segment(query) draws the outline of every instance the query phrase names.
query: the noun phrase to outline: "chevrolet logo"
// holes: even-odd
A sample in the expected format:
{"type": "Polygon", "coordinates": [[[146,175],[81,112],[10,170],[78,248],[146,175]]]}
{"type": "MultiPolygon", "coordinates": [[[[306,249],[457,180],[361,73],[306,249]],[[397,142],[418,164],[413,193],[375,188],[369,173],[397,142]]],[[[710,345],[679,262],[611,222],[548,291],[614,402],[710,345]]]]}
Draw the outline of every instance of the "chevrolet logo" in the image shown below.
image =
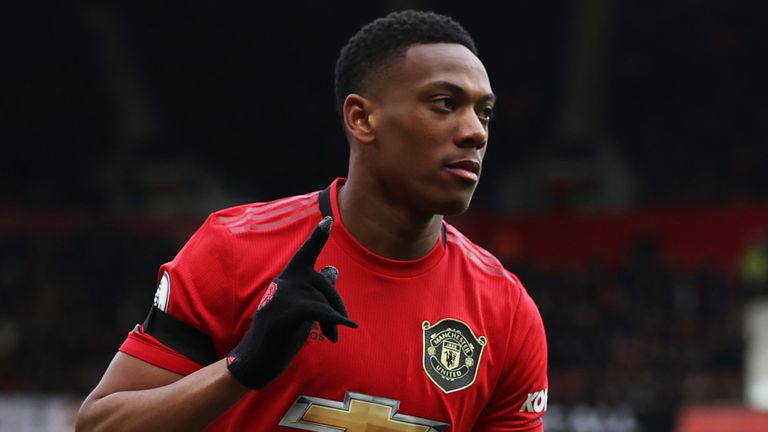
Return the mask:
{"type": "Polygon", "coordinates": [[[347,392],[343,402],[319,398],[300,396],[282,419],[279,425],[304,430],[319,432],[364,432],[368,430],[374,430],[382,432],[437,432],[445,430],[449,424],[398,413],[400,401],[357,393],[347,392]]]}

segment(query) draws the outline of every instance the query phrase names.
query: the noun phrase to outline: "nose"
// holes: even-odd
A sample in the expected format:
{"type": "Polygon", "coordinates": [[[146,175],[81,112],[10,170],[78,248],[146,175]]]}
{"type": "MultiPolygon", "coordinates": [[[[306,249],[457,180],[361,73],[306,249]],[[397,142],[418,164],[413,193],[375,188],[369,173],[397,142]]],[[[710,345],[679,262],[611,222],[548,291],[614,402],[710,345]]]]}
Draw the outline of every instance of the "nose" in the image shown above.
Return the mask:
{"type": "Polygon", "coordinates": [[[487,125],[481,121],[474,109],[466,109],[460,118],[460,122],[456,138],[456,144],[460,147],[473,147],[480,149],[486,145],[488,137],[487,125]]]}

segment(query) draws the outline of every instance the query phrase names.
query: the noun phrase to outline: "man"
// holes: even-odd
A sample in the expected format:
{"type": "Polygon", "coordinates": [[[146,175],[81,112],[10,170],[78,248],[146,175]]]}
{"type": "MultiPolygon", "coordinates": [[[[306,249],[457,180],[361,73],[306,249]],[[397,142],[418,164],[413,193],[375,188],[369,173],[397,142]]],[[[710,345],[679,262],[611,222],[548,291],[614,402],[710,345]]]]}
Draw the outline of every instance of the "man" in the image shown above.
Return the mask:
{"type": "Polygon", "coordinates": [[[336,66],[336,99],[350,146],[349,174],[320,192],[222,210],[211,215],[172,262],[162,265],[155,304],[143,326],[135,327],[78,414],[79,430],[208,430],[415,431],[540,431],[547,400],[546,345],[540,314],[518,279],[499,264],[498,260],[443,221],[443,215],[462,213],[468,206],[479,179],[495,97],[470,35],[449,17],[427,12],[406,11],[390,14],[363,27],[342,50],[336,66]]]}

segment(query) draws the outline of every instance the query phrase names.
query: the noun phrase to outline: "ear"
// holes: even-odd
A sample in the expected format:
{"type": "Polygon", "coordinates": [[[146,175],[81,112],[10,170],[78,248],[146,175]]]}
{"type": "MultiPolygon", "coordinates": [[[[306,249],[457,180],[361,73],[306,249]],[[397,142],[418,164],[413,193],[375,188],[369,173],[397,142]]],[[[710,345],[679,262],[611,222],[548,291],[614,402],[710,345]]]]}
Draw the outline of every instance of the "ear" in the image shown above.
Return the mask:
{"type": "Polygon", "coordinates": [[[371,102],[359,94],[351,93],[346,98],[343,105],[343,119],[345,127],[349,135],[359,142],[365,144],[373,142],[375,138],[373,131],[373,127],[370,110],[371,108],[371,102]]]}

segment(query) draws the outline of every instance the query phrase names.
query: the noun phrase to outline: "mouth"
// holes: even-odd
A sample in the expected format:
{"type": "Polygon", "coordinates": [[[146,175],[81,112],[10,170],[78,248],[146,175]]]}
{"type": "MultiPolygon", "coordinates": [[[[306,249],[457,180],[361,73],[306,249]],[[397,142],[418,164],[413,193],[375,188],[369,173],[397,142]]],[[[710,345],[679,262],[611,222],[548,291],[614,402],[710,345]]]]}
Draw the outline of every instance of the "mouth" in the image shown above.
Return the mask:
{"type": "Polygon", "coordinates": [[[477,160],[471,159],[463,159],[461,160],[454,161],[445,165],[446,170],[450,172],[450,173],[463,179],[474,183],[478,182],[481,168],[480,164],[477,160]]]}

